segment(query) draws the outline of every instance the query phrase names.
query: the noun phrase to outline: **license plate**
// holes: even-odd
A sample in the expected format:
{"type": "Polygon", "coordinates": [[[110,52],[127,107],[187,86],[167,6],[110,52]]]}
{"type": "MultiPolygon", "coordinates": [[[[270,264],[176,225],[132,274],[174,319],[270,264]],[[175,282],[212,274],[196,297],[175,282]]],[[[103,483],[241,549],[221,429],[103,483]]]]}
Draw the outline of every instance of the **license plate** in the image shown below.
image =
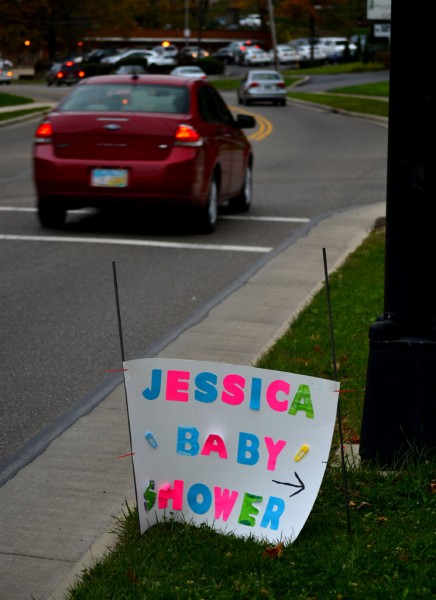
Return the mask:
{"type": "Polygon", "coordinates": [[[93,169],[91,176],[91,186],[96,187],[127,187],[127,170],[121,169],[93,169]]]}

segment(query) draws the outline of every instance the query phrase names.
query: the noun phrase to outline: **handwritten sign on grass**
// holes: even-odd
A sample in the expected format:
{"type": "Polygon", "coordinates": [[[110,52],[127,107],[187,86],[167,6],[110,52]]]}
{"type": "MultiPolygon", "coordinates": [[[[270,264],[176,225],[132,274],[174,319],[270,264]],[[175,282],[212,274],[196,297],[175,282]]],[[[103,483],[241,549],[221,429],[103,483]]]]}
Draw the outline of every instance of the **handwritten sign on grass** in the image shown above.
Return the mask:
{"type": "Polygon", "coordinates": [[[167,359],[142,359],[124,362],[128,409],[140,526],[141,532],[164,518],[179,518],[195,524],[207,523],[217,530],[243,536],[253,536],[270,541],[294,541],[302,529],[316,499],[328,460],[336,414],[339,384],[328,380],[295,374],[220,363],[167,359]]]}

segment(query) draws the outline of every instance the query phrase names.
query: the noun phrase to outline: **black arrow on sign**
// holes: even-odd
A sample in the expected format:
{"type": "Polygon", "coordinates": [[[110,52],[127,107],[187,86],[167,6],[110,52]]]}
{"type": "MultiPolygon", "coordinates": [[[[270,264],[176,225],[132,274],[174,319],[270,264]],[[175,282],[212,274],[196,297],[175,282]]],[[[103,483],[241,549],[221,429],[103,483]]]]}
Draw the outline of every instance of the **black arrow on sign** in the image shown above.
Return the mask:
{"type": "Polygon", "coordinates": [[[298,475],[295,471],[294,474],[298,481],[300,485],[294,484],[287,482],[282,482],[275,480],[271,480],[274,482],[278,484],[290,486],[298,489],[297,491],[290,495],[290,498],[298,494],[304,490],[305,489],[305,485],[304,484],[298,475]]]}

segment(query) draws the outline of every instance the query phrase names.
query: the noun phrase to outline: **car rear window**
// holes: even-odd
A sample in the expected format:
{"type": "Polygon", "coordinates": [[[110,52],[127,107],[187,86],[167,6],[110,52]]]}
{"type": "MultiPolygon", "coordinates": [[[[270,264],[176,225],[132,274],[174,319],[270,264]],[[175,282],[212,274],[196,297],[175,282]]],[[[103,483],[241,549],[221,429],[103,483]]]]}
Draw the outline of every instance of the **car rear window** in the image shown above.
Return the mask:
{"type": "Polygon", "coordinates": [[[164,85],[112,84],[89,84],[76,87],[59,107],[60,112],[130,112],[153,113],[188,113],[188,90],[184,87],[164,85]]]}
{"type": "Polygon", "coordinates": [[[259,73],[261,74],[256,74],[254,77],[255,80],[260,81],[274,81],[281,80],[280,76],[274,73],[259,73]]]}

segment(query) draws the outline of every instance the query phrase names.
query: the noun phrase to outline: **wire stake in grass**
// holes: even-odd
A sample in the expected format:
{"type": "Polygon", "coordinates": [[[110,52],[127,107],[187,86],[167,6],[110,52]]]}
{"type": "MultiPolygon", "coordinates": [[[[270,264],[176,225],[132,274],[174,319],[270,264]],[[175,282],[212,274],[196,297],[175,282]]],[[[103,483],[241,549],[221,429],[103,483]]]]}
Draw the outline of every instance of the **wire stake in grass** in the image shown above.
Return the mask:
{"type": "MultiPolygon", "coordinates": [[[[340,393],[338,396],[338,401],[337,416],[340,440],[341,460],[341,466],[343,479],[344,493],[344,498],[346,510],[348,533],[352,535],[349,504],[349,498],[344,448],[341,411],[340,402],[340,393]]],[[[323,248],[323,257],[325,278],[327,309],[329,317],[329,324],[332,359],[332,364],[334,379],[336,381],[338,380],[337,375],[334,335],[332,312],[331,305],[329,279],[328,274],[326,250],[327,249],[323,248]]]]}
{"type": "MultiPolygon", "coordinates": [[[[112,261],[112,267],[114,288],[116,305],[119,337],[120,349],[122,362],[124,365],[125,359],[122,323],[119,297],[116,265],[115,261],[112,261]]],[[[135,493],[135,497],[137,497],[137,489],[135,471],[133,463],[133,456],[134,454],[132,446],[132,437],[130,424],[130,420],[128,417],[128,423],[129,437],[131,452],[126,456],[130,455],[132,458],[132,464],[133,478],[135,493]]],[[[129,409],[125,384],[125,378],[124,380],[124,387],[127,411],[127,415],[129,415],[129,409]]],[[[140,528],[139,519],[138,517],[138,529],[140,528]]],[[[127,371],[124,368],[119,370],[127,371]]]]}

